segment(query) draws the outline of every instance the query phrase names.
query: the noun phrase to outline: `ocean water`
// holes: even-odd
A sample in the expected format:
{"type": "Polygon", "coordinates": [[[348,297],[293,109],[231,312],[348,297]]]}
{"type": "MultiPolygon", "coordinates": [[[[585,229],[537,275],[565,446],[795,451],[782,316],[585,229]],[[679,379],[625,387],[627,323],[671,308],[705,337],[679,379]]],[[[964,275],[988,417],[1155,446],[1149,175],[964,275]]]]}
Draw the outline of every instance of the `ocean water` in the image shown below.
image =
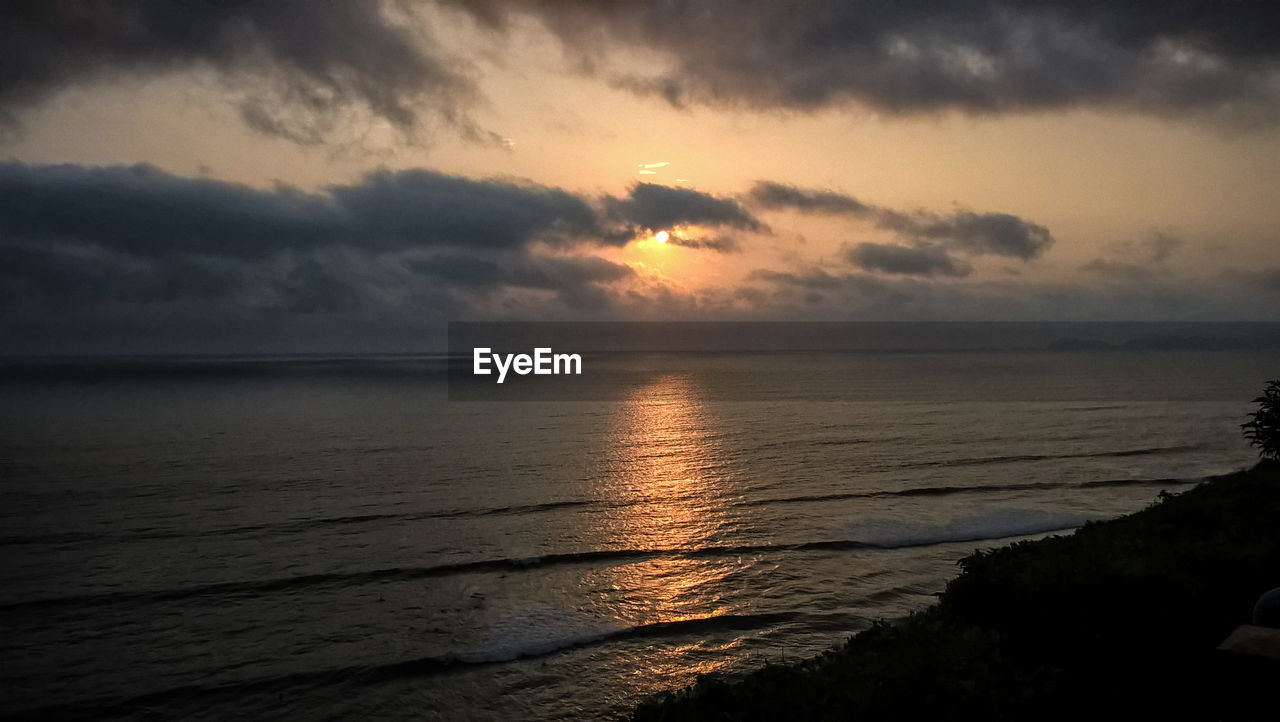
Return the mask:
{"type": "Polygon", "coordinates": [[[969,552],[1142,509],[1160,493],[1251,464],[1255,457],[1238,432],[1251,400],[1280,367],[1275,351],[1082,351],[1078,352],[787,354],[614,360],[634,366],[635,388],[620,398],[593,402],[449,402],[436,358],[212,359],[12,366],[0,378],[0,615],[0,709],[9,714],[117,719],[583,719],[623,717],[642,696],[688,684],[700,674],[729,674],[821,652],[881,618],[895,618],[930,603],[969,552]],[[716,384],[760,390],[727,400],[716,384]]]}

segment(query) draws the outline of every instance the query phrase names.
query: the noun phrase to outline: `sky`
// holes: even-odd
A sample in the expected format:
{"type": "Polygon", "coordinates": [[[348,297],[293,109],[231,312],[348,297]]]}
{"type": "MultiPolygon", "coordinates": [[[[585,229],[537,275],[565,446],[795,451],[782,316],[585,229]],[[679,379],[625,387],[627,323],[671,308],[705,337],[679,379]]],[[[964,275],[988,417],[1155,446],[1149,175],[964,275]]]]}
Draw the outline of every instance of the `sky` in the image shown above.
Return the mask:
{"type": "Polygon", "coordinates": [[[448,320],[562,320],[1145,321],[1280,320],[1280,14],[1272,3],[1057,0],[896,2],[720,0],[586,3],[550,0],[260,2],[64,1],[5,4],[0,11],[0,332],[4,353],[344,352],[421,350],[448,320]]]}

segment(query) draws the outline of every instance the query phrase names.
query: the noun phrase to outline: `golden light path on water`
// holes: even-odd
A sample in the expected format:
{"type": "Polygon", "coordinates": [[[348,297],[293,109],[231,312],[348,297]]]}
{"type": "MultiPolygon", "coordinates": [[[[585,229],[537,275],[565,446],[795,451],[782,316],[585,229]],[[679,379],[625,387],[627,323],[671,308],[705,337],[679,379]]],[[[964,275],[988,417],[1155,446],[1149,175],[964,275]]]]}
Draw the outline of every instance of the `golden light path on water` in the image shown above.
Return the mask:
{"type": "MultiPolygon", "coordinates": [[[[672,373],[635,392],[613,416],[611,473],[604,475],[599,495],[612,501],[595,528],[600,547],[648,550],[692,550],[723,544],[734,523],[725,512],[730,491],[729,465],[719,439],[718,422],[708,410],[689,377],[672,373]]],[[[722,601],[728,578],[753,566],[756,560],[730,556],[663,556],[600,570],[583,582],[612,591],[614,615],[627,627],[692,621],[743,612],[722,601]]],[[[728,664],[732,655],[715,654],[739,643],[735,641],[717,645],[703,641],[660,647],[662,654],[643,654],[634,673],[639,684],[692,680],[694,676],[719,670],[728,664]]]]}

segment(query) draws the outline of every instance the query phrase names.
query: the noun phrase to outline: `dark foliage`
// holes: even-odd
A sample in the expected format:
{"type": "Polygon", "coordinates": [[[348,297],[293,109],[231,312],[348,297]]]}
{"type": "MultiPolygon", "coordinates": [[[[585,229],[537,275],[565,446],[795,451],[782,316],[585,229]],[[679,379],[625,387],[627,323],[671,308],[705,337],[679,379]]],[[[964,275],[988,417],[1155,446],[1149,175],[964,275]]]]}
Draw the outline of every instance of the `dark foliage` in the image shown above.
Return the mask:
{"type": "Polygon", "coordinates": [[[1248,622],[1257,595],[1280,584],[1280,465],[1264,462],[1252,470],[1214,479],[1179,495],[1164,494],[1151,508],[1121,519],[1090,524],[1068,537],[1053,537],[975,553],[961,561],[962,573],[948,585],[937,605],[892,624],[877,624],[826,655],[792,665],[772,665],[737,680],[705,678],[692,688],[650,700],[635,711],[636,720],[839,720],[1079,719],[1086,716],[1141,719],[1253,719],[1248,706],[1271,688],[1265,677],[1278,671],[1255,659],[1231,657],[1214,649],[1236,625],[1248,622]]]}
{"type": "Polygon", "coordinates": [[[1260,456],[1265,459],[1280,460],[1280,380],[1271,380],[1267,385],[1262,396],[1253,400],[1260,407],[1250,415],[1250,421],[1241,425],[1245,436],[1253,446],[1259,447],[1260,456]]]}

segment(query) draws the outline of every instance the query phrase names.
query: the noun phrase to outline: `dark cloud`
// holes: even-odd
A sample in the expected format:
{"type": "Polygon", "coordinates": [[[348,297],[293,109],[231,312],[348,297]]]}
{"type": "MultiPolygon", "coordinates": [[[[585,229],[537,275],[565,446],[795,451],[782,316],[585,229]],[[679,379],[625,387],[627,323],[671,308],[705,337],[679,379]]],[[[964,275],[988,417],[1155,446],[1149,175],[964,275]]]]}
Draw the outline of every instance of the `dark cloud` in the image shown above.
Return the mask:
{"type": "Polygon", "coordinates": [[[34,301],[56,310],[101,303],[163,303],[194,300],[200,301],[227,297],[240,283],[239,273],[232,265],[210,259],[184,257],[150,261],[116,253],[101,248],[54,245],[35,247],[6,247],[0,244],[0,307],[9,307],[34,301]]]}
{"type": "MultiPolygon", "coordinates": [[[[622,198],[588,198],[555,188],[509,180],[476,180],[421,170],[373,173],[357,182],[310,193],[287,187],[259,189],[211,179],[176,176],[148,166],[42,166],[0,163],[0,328],[60,328],[73,335],[90,328],[169,329],[179,326],[245,329],[269,321],[280,335],[307,318],[330,317],[381,328],[427,315],[514,312],[527,302],[546,312],[553,309],[593,312],[609,307],[618,285],[635,277],[631,267],[591,255],[589,249],[625,243],[636,228],[623,211],[645,218],[661,215],[664,197],[678,201],[668,217],[707,224],[754,225],[732,202],[690,191],[673,196],[634,193],[622,198]]],[[[727,251],[728,241],[689,241],[727,251]]]]}
{"type": "Polygon", "coordinates": [[[651,232],[687,224],[711,226],[723,226],[754,231],[766,230],[764,226],[735,200],[712,196],[693,189],[646,183],[635,183],[626,198],[610,198],[606,200],[607,207],[614,218],[630,227],[651,232]]]}
{"type": "Polygon", "coordinates": [[[319,3],[199,0],[125,0],[120,2],[67,1],[0,3],[0,120],[15,122],[16,114],[62,89],[125,76],[141,76],[197,69],[212,69],[237,94],[241,116],[253,129],[307,143],[321,143],[352,109],[363,110],[409,133],[419,126],[423,112],[460,128],[470,137],[484,136],[465,116],[477,93],[464,65],[435,48],[418,21],[396,22],[382,3],[363,0],[330,0],[319,3]]]}
{"type": "Polygon", "coordinates": [[[1148,265],[1159,265],[1171,258],[1186,243],[1183,238],[1162,230],[1153,230],[1143,236],[1135,239],[1128,239],[1109,245],[1109,254],[1126,261],[1148,265]]]}
{"type": "Polygon", "coordinates": [[[561,289],[597,283],[605,283],[622,280],[634,274],[633,270],[628,266],[592,256],[530,256],[520,258],[508,266],[504,283],[512,286],[548,289],[561,289]]]}
{"type": "Polygon", "coordinates": [[[491,17],[505,8],[539,17],[579,59],[580,66],[612,77],[616,86],[660,97],[677,107],[696,103],[760,109],[816,110],[852,100],[889,114],[931,112],[950,109],[982,114],[1103,104],[1170,116],[1214,116],[1242,122],[1275,122],[1280,99],[1274,78],[1280,63],[1280,15],[1269,2],[1158,2],[1154,0],[997,0],[993,2],[917,0],[854,3],[843,0],[812,0],[799,4],[757,0],[675,0],[659,3],[568,3],[557,0],[493,0],[475,5],[491,17]],[[610,60],[619,47],[652,51],[670,69],[642,76],[610,60]]]}
{"type": "Polygon", "coordinates": [[[926,276],[966,276],[973,270],[967,263],[951,257],[942,249],[934,247],[912,247],[888,244],[868,243],[860,243],[848,250],[847,255],[850,262],[864,270],[903,275],[926,276]]]}
{"type": "Polygon", "coordinates": [[[730,236],[718,236],[707,238],[689,238],[672,233],[666,243],[686,248],[711,250],[719,252],[737,252],[741,250],[737,240],[730,236]]]}
{"type": "Polygon", "coordinates": [[[747,195],[753,204],[763,208],[772,210],[789,209],[811,213],[836,214],[862,216],[872,213],[874,209],[849,195],[827,190],[804,189],[771,181],[757,181],[747,195]]]}
{"type": "Polygon", "coordinates": [[[1220,279],[1202,278],[1147,278],[1125,283],[1092,284],[1011,280],[955,282],[951,279],[914,276],[886,276],[867,273],[832,273],[818,268],[789,271],[759,270],[750,275],[752,285],[740,290],[738,294],[764,306],[773,317],[815,320],[932,321],[969,320],[1006,321],[1129,321],[1138,319],[1156,321],[1278,320],[1275,304],[1259,304],[1256,287],[1242,290],[1240,281],[1247,278],[1250,285],[1267,283],[1264,273],[1236,273],[1220,279]],[[818,309],[809,300],[819,291],[826,300],[818,309]]]}
{"type": "Polygon", "coordinates": [[[604,288],[596,284],[578,284],[560,289],[557,294],[558,300],[567,308],[578,311],[600,312],[608,310],[614,306],[614,297],[604,288]]]}
{"type": "Polygon", "coordinates": [[[422,245],[459,245],[468,247],[503,248],[522,246],[535,239],[563,243],[600,233],[598,213],[581,197],[556,188],[509,181],[481,181],[422,170],[372,173],[359,184],[331,188],[331,196],[361,235],[391,246],[422,245]]]}
{"type": "MultiPolygon", "coordinates": [[[[1210,282],[1161,274],[1080,278],[1069,284],[964,281],[970,256],[992,251],[1018,258],[1022,230],[1034,242],[1036,225],[998,214],[900,214],[897,244],[866,243],[850,248],[845,259],[865,272],[845,273],[833,268],[757,271],[742,288],[688,288],[594,255],[664,224],[708,226],[705,237],[673,233],[667,243],[723,251],[734,250],[733,233],[767,230],[740,202],[689,190],[639,184],[620,197],[593,197],[519,181],[470,179],[422,170],[375,173],[355,182],[314,191],[280,187],[260,189],[204,178],[182,177],[148,167],[38,166],[0,163],[0,330],[9,351],[164,350],[411,348],[422,324],[460,318],[715,318],[734,313],[757,318],[971,319],[1136,318],[1274,318],[1275,310],[1257,301],[1278,287],[1274,269],[1261,269],[1210,282]],[[306,347],[288,347],[297,338],[311,339],[306,347]]],[[[842,211],[882,225],[893,211],[861,203],[868,211],[842,211]]],[[[1139,243],[1144,259],[1158,258],[1177,243],[1139,243]]]]}
{"type": "Polygon", "coordinates": [[[287,251],[267,260],[197,255],[138,257],[101,248],[53,243],[33,246],[0,246],[0,316],[50,312],[56,316],[88,310],[102,314],[108,324],[155,309],[183,310],[197,322],[200,317],[275,312],[302,314],[371,309],[379,305],[376,288],[379,283],[396,281],[376,272],[377,260],[345,249],[319,249],[305,253],[287,251]]]}
{"type": "MultiPolygon", "coordinates": [[[[199,255],[224,258],[265,258],[287,250],[305,251],[328,246],[345,246],[375,253],[427,248],[454,249],[474,254],[521,251],[536,243],[559,248],[576,244],[623,245],[644,232],[687,224],[763,231],[763,226],[735,201],[687,189],[637,183],[625,197],[588,198],[557,188],[509,180],[477,180],[420,169],[371,173],[358,182],[309,193],[285,186],[264,190],[213,179],[176,176],[146,165],[94,167],[73,165],[46,166],[0,162],[0,242],[9,245],[71,244],[140,257],[199,255]]],[[[675,238],[677,244],[725,251],[733,249],[732,240],[675,238]]]]}
{"type": "Polygon", "coordinates": [[[1139,248],[1146,253],[1150,261],[1156,263],[1161,263],[1167,260],[1186,243],[1183,239],[1162,231],[1155,231],[1139,242],[1139,248]]]}
{"type": "Polygon", "coordinates": [[[317,314],[334,313],[365,305],[367,300],[364,296],[362,287],[351,283],[350,274],[318,258],[304,257],[273,278],[267,288],[274,297],[270,305],[295,314],[317,314]]]}
{"type": "Polygon", "coordinates": [[[264,257],[284,250],[343,244],[386,250],[436,246],[496,250],[521,248],[535,241],[561,243],[588,238],[599,232],[597,213],[586,200],[557,188],[503,181],[480,181],[422,170],[373,173],[357,184],[333,187],[322,193],[306,193],[286,186],[267,191],[217,180],[176,176],[148,166],[38,166],[0,163],[0,239],[10,242],[76,242],[140,256],[203,254],[227,257],[264,257]]]}
{"type": "MultiPolygon", "coordinates": [[[[555,188],[510,180],[477,180],[418,169],[372,173],[357,182],[310,193],[287,187],[259,189],[213,179],[180,177],[148,166],[29,165],[0,163],[0,245],[33,247],[54,245],[94,248],[139,258],[205,256],[215,259],[266,259],[285,251],[306,252],[326,247],[350,247],[365,252],[453,250],[460,283],[481,273],[482,255],[523,252],[531,246],[623,245],[651,230],[685,224],[760,230],[764,227],[735,201],[688,189],[638,184],[624,197],[589,198],[555,188]]],[[[676,245],[720,251],[736,250],[732,238],[672,238],[676,245]]],[[[540,273],[554,273],[547,265],[540,273]]]]}
{"type": "Polygon", "coordinates": [[[793,210],[807,213],[842,215],[869,220],[879,227],[917,245],[922,254],[936,253],[938,246],[945,246],[947,250],[974,255],[995,255],[1029,260],[1043,253],[1055,241],[1048,229],[1010,214],[960,211],[946,216],[920,211],[908,213],[865,203],[849,195],[829,190],[804,189],[769,181],[758,181],[746,196],[754,205],[773,210],[793,210]]]}
{"type": "Polygon", "coordinates": [[[1106,256],[1097,258],[1081,266],[1082,270],[1115,280],[1131,281],[1169,274],[1166,263],[1185,243],[1184,239],[1163,231],[1153,231],[1139,239],[1130,239],[1108,245],[1106,256]]]}
{"type": "Polygon", "coordinates": [[[758,269],[749,274],[749,280],[761,280],[774,284],[794,286],[811,290],[832,290],[842,288],[845,284],[846,279],[840,276],[836,276],[820,269],[815,269],[800,273],[775,271],[767,269],[758,269]]]}
{"type": "Polygon", "coordinates": [[[524,254],[506,256],[496,261],[449,253],[409,261],[408,265],[414,272],[423,274],[441,283],[479,291],[499,291],[512,288],[550,291],[569,309],[604,309],[611,305],[609,292],[603,286],[632,277],[635,272],[628,266],[592,256],[543,256],[524,254]]]}
{"type": "Polygon", "coordinates": [[[1280,117],[1280,93],[1274,79],[1280,68],[1280,16],[1268,2],[1049,0],[850,2],[843,0],[812,0],[796,5],[764,0],[670,0],[662,3],[482,0],[423,3],[368,0],[331,0],[319,3],[261,0],[123,0],[115,2],[65,1],[0,4],[0,122],[14,125],[21,112],[70,87],[177,72],[209,71],[224,82],[245,123],[256,130],[307,144],[327,142],[355,116],[379,118],[413,136],[430,120],[452,126],[471,139],[496,142],[497,136],[475,125],[467,112],[480,101],[475,65],[445,52],[433,41],[432,22],[457,13],[420,12],[421,6],[441,5],[469,15],[487,32],[519,32],[511,13],[532,15],[558,36],[581,68],[632,92],[654,95],[674,105],[708,104],[731,108],[815,110],[855,101],[887,114],[928,113],[951,109],[972,113],[998,113],[1106,105],[1168,116],[1196,116],[1237,123],[1271,124],[1280,117]],[[645,75],[632,70],[634,54],[611,58],[618,51],[647,52],[668,69],[645,75]]]}
{"type": "Polygon", "coordinates": [[[496,261],[458,253],[442,253],[423,258],[412,258],[407,261],[407,267],[413,271],[429,278],[467,288],[487,288],[499,285],[507,275],[505,271],[496,261]]]}
{"type": "Polygon", "coordinates": [[[454,253],[444,253],[410,260],[407,265],[415,272],[454,284],[476,288],[491,288],[509,286],[540,289],[556,289],[583,284],[618,281],[633,275],[634,271],[628,266],[592,256],[541,256],[524,254],[492,260],[454,253]]]}
{"type": "Polygon", "coordinates": [[[945,216],[922,213],[909,214],[890,211],[879,211],[877,224],[904,237],[916,240],[943,244],[954,250],[976,255],[996,255],[1027,260],[1039,255],[1054,243],[1048,228],[1009,214],[960,212],[945,216]]]}
{"type": "Polygon", "coordinates": [[[0,165],[0,240],[40,242],[75,241],[136,255],[152,256],[173,253],[214,253],[219,255],[262,256],[294,245],[333,242],[342,230],[338,208],[328,198],[287,189],[261,191],[231,183],[170,175],[149,166],[117,166],[98,168],[72,165],[42,166],[8,163],[0,165]]]}

